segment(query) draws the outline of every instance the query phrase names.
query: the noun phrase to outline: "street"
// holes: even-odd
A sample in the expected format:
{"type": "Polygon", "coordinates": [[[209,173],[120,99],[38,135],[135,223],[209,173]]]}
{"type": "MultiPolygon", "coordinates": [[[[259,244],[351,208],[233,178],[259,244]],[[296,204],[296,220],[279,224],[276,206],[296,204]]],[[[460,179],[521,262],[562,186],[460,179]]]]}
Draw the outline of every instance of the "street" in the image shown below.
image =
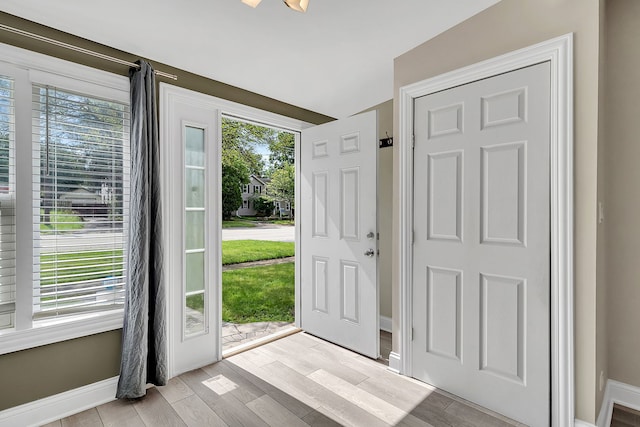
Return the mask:
{"type": "MultiPolygon", "coordinates": [[[[41,253],[64,252],[72,252],[77,251],[79,247],[86,251],[99,250],[106,250],[114,247],[114,243],[117,243],[122,237],[122,232],[96,232],[92,231],[87,233],[78,232],[55,236],[44,234],[40,236],[41,246],[40,244],[41,253]]],[[[264,225],[251,228],[228,228],[222,230],[222,240],[259,240],[282,241],[292,242],[295,241],[295,226],[271,225],[264,225]]]]}
{"type": "Polygon", "coordinates": [[[222,240],[263,240],[278,241],[295,242],[295,226],[277,225],[269,224],[271,225],[266,225],[249,228],[226,228],[222,230],[222,240]]]}

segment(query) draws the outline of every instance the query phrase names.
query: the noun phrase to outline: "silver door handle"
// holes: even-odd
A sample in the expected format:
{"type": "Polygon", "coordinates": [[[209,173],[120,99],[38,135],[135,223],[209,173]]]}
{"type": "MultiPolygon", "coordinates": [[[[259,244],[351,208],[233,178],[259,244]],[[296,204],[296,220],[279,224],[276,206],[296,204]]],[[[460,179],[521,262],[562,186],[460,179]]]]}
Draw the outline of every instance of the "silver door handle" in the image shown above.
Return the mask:
{"type": "Polygon", "coordinates": [[[372,257],[375,255],[375,251],[372,249],[368,249],[364,254],[365,256],[372,257]]]}

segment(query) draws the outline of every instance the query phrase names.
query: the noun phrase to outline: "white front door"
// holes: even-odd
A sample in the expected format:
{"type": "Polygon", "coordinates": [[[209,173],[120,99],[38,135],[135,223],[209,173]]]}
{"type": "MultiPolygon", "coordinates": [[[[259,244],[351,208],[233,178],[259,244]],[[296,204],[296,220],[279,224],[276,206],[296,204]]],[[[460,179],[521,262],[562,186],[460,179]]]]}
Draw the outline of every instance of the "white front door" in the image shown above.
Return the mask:
{"type": "Polygon", "coordinates": [[[174,94],[170,97],[168,86],[161,86],[163,133],[161,137],[161,159],[163,166],[163,175],[165,250],[165,275],[169,296],[168,336],[169,350],[169,374],[173,376],[214,362],[220,358],[219,322],[220,314],[220,217],[220,151],[219,134],[220,112],[194,97],[174,94]]]}
{"type": "Polygon", "coordinates": [[[301,305],[301,327],[309,333],[373,358],[379,356],[379,309],[377,275],[377,218],[376,214],[377,154],[377,112],[370,112],[307,129],[302,132],[301,159],[300,205],[296,219],[301,225],[301,305]]]}
{"type": "Polygon", "coordinates": [[[413,316],[412,373],[419,379],[532,426],[548,426],[550,421],[550,232],[549,220],[550,64],[543,63],[415,99],[414,200],[413,316]]]}

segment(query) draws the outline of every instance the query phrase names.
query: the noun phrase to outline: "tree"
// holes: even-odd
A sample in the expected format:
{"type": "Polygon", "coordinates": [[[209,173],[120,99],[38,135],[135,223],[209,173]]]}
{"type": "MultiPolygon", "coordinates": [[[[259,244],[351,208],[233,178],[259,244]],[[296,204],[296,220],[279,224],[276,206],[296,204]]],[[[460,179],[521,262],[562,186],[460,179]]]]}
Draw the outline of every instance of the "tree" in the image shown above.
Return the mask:
{"type": "Polygon", "coordinates": [[[254,174],[258,176],[262,176],[265,168],[264,162],[261,155],[255,151],[256,145],[268,144],[270,140],[275,139],[277,134],[275,130],[265,127],[222,117],[222,151],[231,150],[238,152],[241,158],[244,162],[250,174],[254,174]]]}
{"type": "Polygon", "coordinates": [[[241,190],[242,186],[248,184],[250,174],[262,176],[264,169],[264,162],[261,155],[255,151],[256,144],[263,144],[265,140],[275,137],[275,133],[272,129],[223,117],[222,123],[222,203],[223,219],[230,219],[231,215],[242,206],[242,195],[241,190]]]}
{"type": "Polygon", "coordinates": [[[48,223],[51,210],[58,207],[60,196],[78,189],[83,189],[98,195],[105,182],[110,186],[112,196],[107,212],[113,219],[123,216],[123,194],[125,160],[123,143],[126,139],[124,134],[128,133],[127,122],[127,107],[121,104],[41,86],[38,90],[38,111],[40,146],[40,203],[43,210],[42,223],[48,223]]]}
{"type": "Polygon", "coordinates": [[[286,164],[281,168],[274,171],[271,176],[271,181],[267,185],[267,196],[271,201],[289,202],[291,207],[292,217],[293,217],[295,197],[295,166],[291,164],[286,164]]]}
{"type": "Polygon", "coordinates": [[[265,196],[261,196],[253,199],[253,203],[254,209],[258,216],[269,216],[272,214],[274,207],[274,203],[265,196]]]}
{"type": "Polygon", "coordinates": [[[227,220],[231,218],[232,214],[242,205],[242,199],[241,186],[249,183],[249,171],[245,163],[238,152],[231,150],[222,150],[222,209],[223,219],[227,220]]]}
{"type": "Polygon", "coordinates": [[[294,134],[282,131],[278,133],[276,138],[270,139],[268,143],[270,152],[269,160],[273,169],[280,169],[289,164],[294,164],[295,158],[295,141],[294,134]]]}

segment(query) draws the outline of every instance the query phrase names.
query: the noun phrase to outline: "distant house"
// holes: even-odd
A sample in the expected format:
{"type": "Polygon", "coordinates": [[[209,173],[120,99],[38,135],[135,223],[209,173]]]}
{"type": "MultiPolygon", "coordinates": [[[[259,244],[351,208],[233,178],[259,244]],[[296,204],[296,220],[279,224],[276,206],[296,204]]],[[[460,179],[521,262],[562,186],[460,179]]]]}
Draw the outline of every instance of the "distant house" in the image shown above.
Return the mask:
{"type": "Polygon", "coordinates": [[[82,217],[95,216],[106,216],[108,207],[105,203],[101,194],[97,192],[92,192],[85,188],[80,188],[61,194],[59,199],[60,205],[68,208],[75,212],[82,217]]]}
{"type": "MultiPolygon", "coordinates": [[[[257,212],[254,206],[254,200],[267,193],[267,185],[271,179],[264,177],[259,177],[252,174],[250,177],[250,183],[242,186],[242,206],[237,210],[236,215],[239,216],[256,216],[257,212]]],[[[286,201],[274,201],[274,208],[271,214],[272,216],[283,217],[290,217],[292,213],[290,203],[286,201]]]]}
{"type": "Polygon", "coordinates": [[[250,177],[250,183],[242,186],[242,204],[239,208],[236,213],[237,216],[255,216],[257,213],[254,207],[254,199],[260,197],[260,195],[266,194],[266,183],[264,179],[252,174],[250,177]]]}
{"type": "Polygon", "coordinates": [[[292,212],[291,211],[291,207],[290,202],[286,201],[276,201],[274,204],[274,210],[273,214],[274,216],[285,217],[291,217],[292,212]]]}
{"type": "Polygon", "coordinates": [[[68,201],[72,205],[93,205],[102,204],[101,198],[100,194],[92,192],[85,188],[79,188],[72,191],[67,192],[60,195],[60,201],[68,201]]]}

